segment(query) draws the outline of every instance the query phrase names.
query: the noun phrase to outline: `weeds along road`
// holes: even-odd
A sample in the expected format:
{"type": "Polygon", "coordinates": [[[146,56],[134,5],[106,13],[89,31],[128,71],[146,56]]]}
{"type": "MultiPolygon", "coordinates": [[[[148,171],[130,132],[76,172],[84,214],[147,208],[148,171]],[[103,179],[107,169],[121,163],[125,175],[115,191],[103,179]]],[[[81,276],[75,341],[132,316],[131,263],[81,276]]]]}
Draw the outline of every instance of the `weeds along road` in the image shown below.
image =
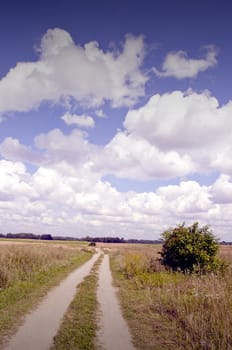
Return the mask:
{"type": "Polygon", "coordinates": [[[109,256],[105,254],[102,263],[100,267],[99,276],[99,283],[97,295],[98,301],[100,305],[100,317],[98,337],[98,342],[101,348],[105,350],[117,350],[121,349],[126,350],[130,350],[134,349],[128,327],[124,319],[123,319],[119,303],[116,295],[116,291],[112,284],[112,277],[109,264],[109,256]]]}
{"type": "Polygon", "coordinates": [[[76,292],[76,286],[82,282],[85,277],[89,274],[93,265],[100,255],[100,249],[90,260],[74,271],[56,287],[51,290],[37,308],[26,316],[24,324],[19,329],[4,349],[7,350],[45,350],[50,348],[53,342],[53,338],[56,334],[59,328],[61,320],[76,292]]]}

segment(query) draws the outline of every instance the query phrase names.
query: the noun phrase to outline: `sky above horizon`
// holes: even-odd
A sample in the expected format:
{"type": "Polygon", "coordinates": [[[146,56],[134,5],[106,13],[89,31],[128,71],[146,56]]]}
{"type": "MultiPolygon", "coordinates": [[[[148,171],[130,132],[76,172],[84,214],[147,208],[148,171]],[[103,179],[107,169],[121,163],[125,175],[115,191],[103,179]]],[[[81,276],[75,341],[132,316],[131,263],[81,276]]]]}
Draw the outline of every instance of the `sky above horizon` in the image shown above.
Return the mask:
{"type": "Polygon", "coordinates": [[[127,238],[158,239],[164,230],[181,223],[191,224],[197,220],[202,226],[208,224],[219,239],[231,241],[232,205],[232,87],[231,71],[232,51],[231,39],[232,27],[231,15],[232,6],[229,1],[143,1],[54,1],[33,3],[23,0],[19,2],[9,1],[1,6],[0,25],[0,232],[29,232],[80,237],[87,236],[117,236],[127,238]]]}

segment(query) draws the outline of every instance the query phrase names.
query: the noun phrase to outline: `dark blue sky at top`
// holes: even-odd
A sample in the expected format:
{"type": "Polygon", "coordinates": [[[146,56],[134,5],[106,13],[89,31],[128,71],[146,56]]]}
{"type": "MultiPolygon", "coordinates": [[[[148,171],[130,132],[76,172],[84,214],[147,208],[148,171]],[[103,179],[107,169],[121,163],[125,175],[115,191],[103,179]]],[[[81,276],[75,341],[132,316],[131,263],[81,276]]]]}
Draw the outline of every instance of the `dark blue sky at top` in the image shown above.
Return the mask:
{"type": "MultiPolygon", "coordinates": [[[[30,1],[26,0],[18,1],[2,1],[0,15],[0,50],[1,54],[0,77],[2,77],[19,61],[35,60],[38,56],[34,49],[40,42],[42,36],[48,28],[59,27],[69,31],[76,43],[83,44],[92,40],[98,40],[102,49],[106,49],[111,41],[121,42],[126,33],[141,34],[145,35],[147,44],[153,46],[149,56],[148,63],[159,65],[168,51],[177,50],[186,50],[191,57],[199,55],[199,49],[201,45],[213,44],[220,48],[220,68],[230,66],[232,51],[231,45],[232,23],[231,19],[232,13],[232,3],[228,0],[219,1],[199,0],[194,1],[172,0],[152,0],[134,1],[130,0],[106,1],[77,1],[73,0],[61,1],[50,0],[30,1]]],[[[225,93],[220,95],[220,87],[231,88],[227,80],[228,70],[219,74],[223,79],[217,81],[218,89],[212,81],[212,92],[217,91],[219,97],[223,102],[229,98],[225,93]]],[[[167,90],[167,83],[162,80],[158,82],[160,92],[167,90]]],[[[168,79],[169,89],[173,90],[177,83],[175,79],[168,79]]],[[[183,88],[188,87],[189,82],[184,81],[183,88]]],[[[208,78],[207,73],[203,76],[208,78]]]]}
{"type": "MultiPolygon", "coordinates": [[[[166,54],[171,51],[185,50],[191,58],[199,58],[201,46],[211,44],[219,48],[218,65],[201,74],[195,79],[186,79],[179,81],[174,78],[160,79],[154,76],[148,81],[146,95],[143,104],[152,94],[170,92],[176,89],[186,90],[190,87],[198,92],[208,88],[222,105],[231,99],[232,84],[231,75],[232,47],[231,43],[232,31],[232,1],[197,0],[193,1],[173,0],[144,0],[92,1],[88,0],[82,1],[75,0],[57,1],[52,0],[28,1],[8,0],[1,4],[0,15],[0,78],[4,77],[8,71],[20,61],[31,61],[39,59],[35,48],[39,45],[42,37],[49,28],[59,27],[68,31],[76,43],[81,45],[93,40],[99,41],[100,48],[106,50],[111,42],[121,43],[126,33],[137,35],[144,34],[147,47],[147,56],[145,60],[145,65],[150,68],[154,66],[160,69],[166,54]]],[[[68,132],[69,128],[57,117],[63,115],[60,107],[47,108],[43,105],[39,110],[20,114],[21,123],[17,123],[17,129],[14,128],[14,123],[17,113],[5,123],[1,123],[0,141],[9,136],[17,138],[27,144],[31,144],[34,136],[41,132],[47,132],[55,127],[61,127],[68,132]]],[[[92,142],[103,144],[110,141],[115,133],[118,125],[122,125],[126,112],[126,108],[110,111],[110,118],[96,121],[96,128],[89,132],[89,137],[92,142]]]]}
{"type": "Polygon", "coordinates": [[[223,53],[231,53],[232,5],[230,1],[212,1],[206,0],[200,1],[166,0],[121,1],[77,1],[73,0],[61,1],[48,0],[32,1],[25,0],[19,1],[12,0],[1,3],[0,22],[1,66],[2,71],[2,62],[6,62],[5,66],[6,70],[20,60],[28,60],[36,57],[32,49],[35,44],[39,44],[41,38],[48,28],[60,27],[70,32],[75,41],[81,44],[93,40],[100,41],[101,47],[106,48],[111,41],[120,41],[126,33],[144,34],[148,43],[159,45],[164,52],[181,49],[188,50],[189,55],[195,54],[200,45],[213,44],[220,47],[223,53]]]}

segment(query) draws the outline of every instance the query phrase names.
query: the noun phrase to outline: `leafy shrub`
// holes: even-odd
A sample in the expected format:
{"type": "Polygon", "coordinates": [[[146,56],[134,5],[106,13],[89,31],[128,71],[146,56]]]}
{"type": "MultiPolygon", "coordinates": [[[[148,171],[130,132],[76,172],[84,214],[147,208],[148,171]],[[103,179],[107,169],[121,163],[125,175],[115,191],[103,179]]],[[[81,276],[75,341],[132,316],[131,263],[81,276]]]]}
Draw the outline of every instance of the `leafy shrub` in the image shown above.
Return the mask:
{"type": "Polygon", "coordinates": [[[191,272],[201,272],[216,271],[223,265],[216,256],[219,248],[218,243],[212,232],[210,231],[209,226],[198,227],[200,226],[197,222],[188,227],[183,224],[168,230],[163,233],[164,243],[161,253],[161,258],[160,260],[163,265],[175,271],[191,272]]]}

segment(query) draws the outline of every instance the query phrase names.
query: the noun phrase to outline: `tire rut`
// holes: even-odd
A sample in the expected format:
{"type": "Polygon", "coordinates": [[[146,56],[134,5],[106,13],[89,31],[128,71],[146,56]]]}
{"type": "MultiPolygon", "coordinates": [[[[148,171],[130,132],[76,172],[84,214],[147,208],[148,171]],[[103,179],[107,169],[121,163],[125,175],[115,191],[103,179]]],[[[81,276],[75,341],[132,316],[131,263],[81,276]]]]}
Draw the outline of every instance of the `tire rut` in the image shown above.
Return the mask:
{"type": "Polygon", "coordinates": [[[98,249],[98,253],[80,267],[71,273],[56,287],[49,291],[47,295],[35,310],[34,310],[27,315],[23,324],[18,330],[16,334],[11,338],[8,344],[7,343],[3,350],[47,350],[53,345],[53,338],[56,334],[59,328],[62,319],[66,311],[76,292],[76,288],[90,272],[93,265],[99,256],[100,254],[98,249]]]}
{"type": "Polygon", "coordinates": [[[109,264],[109,256],[105,254],[102,263],[99,270],[99,284],[97,294],[98,301],[100,305],[99,328],[98,337],[98,344],[101,349],[108,350],[131,350],[135,349],[132,344],[131,336],[126,322],[123,317],[118,300],[115,287],[113,287],[112,282],[112,276],[109,264]]]}

